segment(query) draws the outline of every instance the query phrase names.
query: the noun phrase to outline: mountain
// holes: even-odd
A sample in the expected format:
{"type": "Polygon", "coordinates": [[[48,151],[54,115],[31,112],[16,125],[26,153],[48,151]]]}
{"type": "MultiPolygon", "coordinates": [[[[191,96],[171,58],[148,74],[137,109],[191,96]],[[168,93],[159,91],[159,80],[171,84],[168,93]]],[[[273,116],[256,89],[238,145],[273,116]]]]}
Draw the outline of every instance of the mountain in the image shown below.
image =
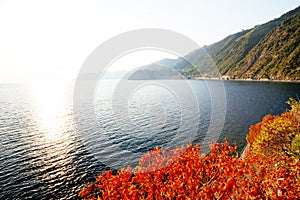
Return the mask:
{"type": "MultiPolygon", "coordinates": [[[[120,79],[127,76],[126,75],[130,72],[128,71],[123,70],[119,71],[107,71],[100,75],[102,80],[115,79],[120,79]]],[[[80,75],[79,80],[98,80],[100,74],[96,73],[85,73],[80,75]]]]}
{"type": "Polygon", "coordinates": [[[158,61],[151,64],[139,67],[139,69],[135,70],[130,74],[126,77],[130,80],[146,80],[165,79],[174,79],[183,78],[181,77],[180,77],[178,72],[173,67],[176,63],[176,59],[165,59],[158,61]]]}
{"type": "Polygon", "coordinates": [[[247,78],[247,76],[253,78],[267,78],[283,80],[285,79],[290,80],[300,79],[300,11],[298,13],[277,26],[271,31],[253,48],[249,52],[243,60],[242,60],[234,67],[228,73],[229,75],[233,75],[240,78],[247,78]]]}
{"type": "MultiPolygon", "coordinates": [[[[232,78],[250,78],[255,79],[266,78],[282,80],[300,80],[300,48],[299,44],[300,36],[299,30],[300,24],[300,7],[297,8],[285,14],[278,18],[261,25],[258,25],[251,29],[245,30],[229,36],[218,42],[194,51],[185,56],[189,60],[193,60],[196,65],[192,67],[185,59],[181,58],[174,60],[168,60],[167,65],[165,60],[156,62],[156,65],[160,63],[169,67],[173,67],[175,70],[184,75],[218,77],[222,75],[226,75],[232,78]]],[[[159,73],[159,70],[152,69],[153,73],[159,73]]],[[[151,64],[146,68],[151,71],[151,64]]]]}

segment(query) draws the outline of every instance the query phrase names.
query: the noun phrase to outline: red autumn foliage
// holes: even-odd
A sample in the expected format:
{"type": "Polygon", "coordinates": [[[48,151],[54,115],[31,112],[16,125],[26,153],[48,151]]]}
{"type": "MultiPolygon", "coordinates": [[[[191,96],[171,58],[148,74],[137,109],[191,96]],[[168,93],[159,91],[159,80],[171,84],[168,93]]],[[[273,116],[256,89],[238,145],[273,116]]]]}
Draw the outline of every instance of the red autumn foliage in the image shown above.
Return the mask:
{"type": "Polygon", "coordinates": [[[195,146],[189,145],[171,150],[167,150],[162,148],[156,148],[145,155],[140,159],[138,167],[134,170],[130,167],[120,170],[117,174],[113,174],[112,171],[107,171],[98,176],[95,182],[88,185],[79,192],[79,197],[83,199],[300,199],[300,164],[297,152],[289,151],[289,145],[290,141],[295,135],[299,134],[299,122],[288,112],[280,116],[274,116],[268,115],[259,123],[250,127],[250,133],[247,137],[250,146],[249,151],[244,159],[240,159],[236,150],[236,146],[229,145],[225,139],[223,144],[215,143],[210,145],[211,151],[208,155],[200,155],[200,146],[195,146]],[[261,150],[261,153],[257,152],[257,148],[261,150]]]}
{"type": "Polygon", "coordinates": [[[262,120],[262,122],[260,122],[255,125],[251,125],[249,129],[250,131],[250,132],[246,137],[248,144],[250,144],[251,145],[254,141],[258,133],[260,132],[262,124],[268,122],[268,121],[273,119],[273,116],[271,115],[266,115],[262,120]]]}
{"type": "Polygon", "coordinates": [[[142,157],[137,171],[133,172],[131,168],[127,168],[120,171],[114,176],[110,170],[98,176],[95,183],[90,184],[79,193],[79,196],[84,199],[190,199],[251,199],[251,198],[264,199],[295,199],[300,198],[300,186],[299,182],[300,174],[300,162],[294,162],[288,157],[283,157],[277,161],[277,165],[273,164],[271,159],[266,159],[262,160],[256,156],[247,157],[243,160],[239,159],[236,153],[236,147],[230,146],[226,141],[222,144],[215,143],[211,145],[211,153],[204,156],[200,156],[200,147],[191,145],[171,150],[167,150],[161,149],[150,152],[144,157],[142,157]],[[172,159],[177,156],[177,159],[172,159]]]}

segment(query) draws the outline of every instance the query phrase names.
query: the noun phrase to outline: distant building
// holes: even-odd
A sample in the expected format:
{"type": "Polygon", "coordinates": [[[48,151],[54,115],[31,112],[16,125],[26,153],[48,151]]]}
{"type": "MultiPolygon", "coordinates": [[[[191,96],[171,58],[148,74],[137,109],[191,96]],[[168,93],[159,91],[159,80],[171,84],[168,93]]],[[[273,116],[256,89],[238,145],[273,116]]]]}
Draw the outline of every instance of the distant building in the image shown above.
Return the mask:
{"type": "Polygon", "coordinates": [[[269,78],[261,78],[258,80],[263,81],[269,81],[269,78]]]}
{"type": "Polygon", "coordinates": [[[225,75],[221,76],[221,79],[224,80],[230,80],[231,78],[231,77],[227,75],[225,75]]]}

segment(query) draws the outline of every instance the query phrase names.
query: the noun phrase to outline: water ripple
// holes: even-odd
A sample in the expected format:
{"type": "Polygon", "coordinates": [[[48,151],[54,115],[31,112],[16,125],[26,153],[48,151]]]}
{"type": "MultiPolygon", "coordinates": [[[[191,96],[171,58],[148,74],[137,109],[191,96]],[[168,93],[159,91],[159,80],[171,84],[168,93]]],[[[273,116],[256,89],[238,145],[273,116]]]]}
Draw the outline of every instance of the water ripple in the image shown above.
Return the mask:
{"type": "MultiPolygon", "coordinates": [[[[53,91],[49,85],[42,88],[27,89],[23,86],[0,86],[0,199],[76,199],[78,191],[87,183],[94,180],[96,175],[111,167],[125,164],[121,158],[126,160],[128,164],[136,165],[137,159],[132,155],[140,155],[156,146],[163,146],[169,143],[173,138],[178,137],[175,142],[186,138],[179,138],[190,133],[193,125],[199,120],[198,134],[193,142],[200,143],[209,126],[210,120],[210,96],[204,81],[189,81],[198,95],[200,115],[198,119],[191,119],[189,115],[181,117],[181,108],[193,112],[189,104],[180,104],[171,96],[156,88],[143,91],[131,97],[128,108],[130,113],[113,113],[110,95],[105,95],[96,99],[95,108],[98,126],[93,128],[90,124],[91,118],[83,105],[80,115],[82,119],[78,122],[74,122],[71,104],[67,99],[71,100],[71,94],[60,90],[64,87],[57,87],[53,91]],[[191,126],[180,127],[180,122],[182,117],[190,120],[191,126]],[[86,134],[92,139],[83,142],[81,135],[86,134]],[[185,133],[179,137],[177,132],[180,128],[185,133]],[[128,121],[117,117],[129,115],[128,121]],[[83,132],[78,133],[77,126],[81,126],[83,132]],[[54,91],[58,91],[59,96],[55,97],[54,91]],[[115,162],[106,167],[106,162],[115,162]]],[[[261,83],[228,82],[225,83],[227,99],[227,116],[221,139],[225,137],[241,146],[245,144],[245,136],[250,125],[260,121],[263,116],[269,113],[274,114],[279,114],[287,108],[285,101],[290,97],[300,96],[300,89],[299,84],[287,83],[275,83],[271,84],[261,83]]]]}

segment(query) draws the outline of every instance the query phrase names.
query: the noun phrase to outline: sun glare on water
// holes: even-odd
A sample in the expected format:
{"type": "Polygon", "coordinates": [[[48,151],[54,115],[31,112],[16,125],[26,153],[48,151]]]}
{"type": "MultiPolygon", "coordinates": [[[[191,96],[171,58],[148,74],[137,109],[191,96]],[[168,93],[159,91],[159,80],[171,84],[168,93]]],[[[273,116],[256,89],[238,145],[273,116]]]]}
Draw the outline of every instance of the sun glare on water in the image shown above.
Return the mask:
{"type": "Polygon", "coordinates": [[[45,82],[33,82],[31,85],[31,90],[32,100],[33,106],[37,116],[37,122],[39,129],[44,132],[45,139],[50,141],[59,139],[63,137],[63,133],[65,121],[66,109],[66,105],[67,101],[66,96],[67,89],[65,83],[61,81],[47,81],[45,82]]]}
{"type": "MultiPolygon", "coordinates": [[[[35,167],[38,166],[43,166],[42,168],[43,172],[38,179],[38,181],[48,181],[60,177],[67,176],[68,172],[76,170],[71,167],[66,167],[66,165],[71,166],[70,164],[74,158],[74,155],[67,154],[74,148],[74,138],[72,137],[74,132],[72,120],[72,115],[70,115],[69,92],[70,87],[65,81],[41,81],[39,82],[34,82],[30,85],[31,119],[31,125],[32,129],[30,134],[34,135],[31,141],[31,148],[28,152],[28,156],[37,159],[30,164],[35,167]]],[[[64,181],[61,178],[60,184],[64,181]]]]}

